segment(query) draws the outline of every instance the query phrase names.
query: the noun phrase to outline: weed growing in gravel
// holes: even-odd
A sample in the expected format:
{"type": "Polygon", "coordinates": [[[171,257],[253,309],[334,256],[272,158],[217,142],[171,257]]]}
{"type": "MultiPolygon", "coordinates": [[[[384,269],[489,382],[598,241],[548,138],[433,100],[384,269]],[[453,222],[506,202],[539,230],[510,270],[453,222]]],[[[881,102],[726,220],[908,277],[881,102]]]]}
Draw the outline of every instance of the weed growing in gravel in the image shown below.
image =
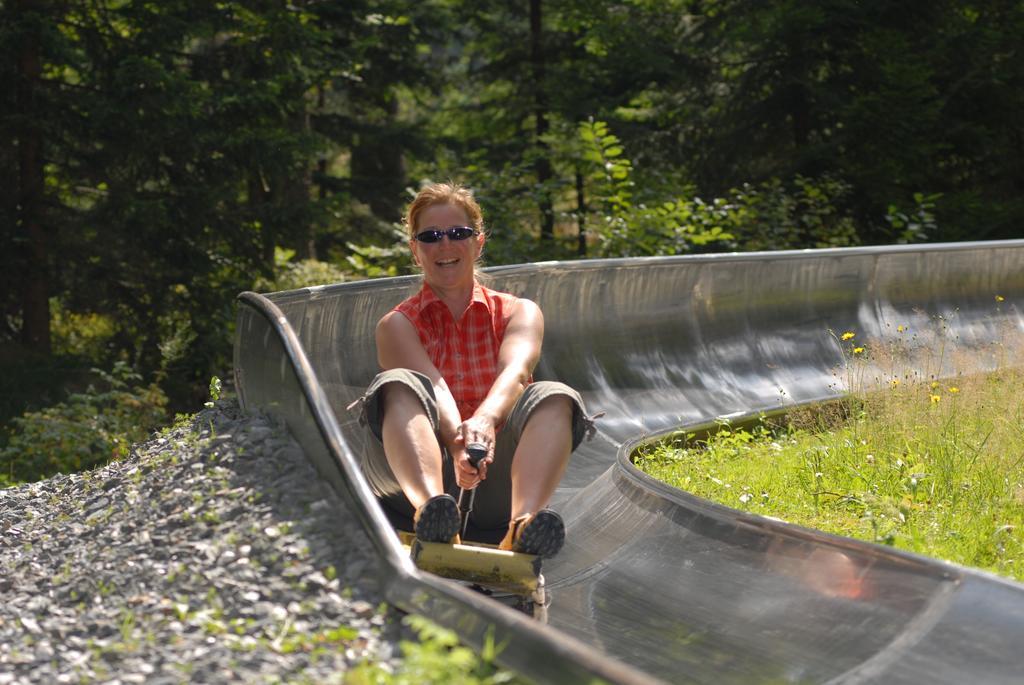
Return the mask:
{"type": "Polygon", "coordinates": [[[316,649],[336,649],[343,648],[359,636],[359,631],[353,628],[345,626],[339,626],[334,628],[322,630],[311,634],[290,629],[275,643],[275,651],[285,654],[301,651],[310,653],[316,649]]]}
{"type": "Polygon", "coordinates": [[[512,673],[498,668],[494,662],[502,648],[489,639],[479,654],[459,643],[457,635],[452,631],[441,627],[424,617],[410,614],[403,619],[403,623],[412,628],[418,637],[418,642],[402,641],[400,645],[404,657],[394,672],[385,669],[379,664],[365,662],[346,674],[345,685],[418,685],[422,683],[449,683],[455,685],[495,685],[502,683],[525,685],[526,681],[512,673]]]}
{"type": "Polygon", "coordinates": [[[110,595],[117,589],[113,582],[109,582],[102,578],[97,578],[93,584],[96,591],[100,597],[104,597],[110,595]]]}
{"type": "Polygon", "coordinates": [[[123,642],[128,643],[132,638],[135,626],[135,617],[133,613],[125,609],[122,613],[122,619],[120,623],[119,630],[123,642]]]}
{"type": "MultiPolygon", "coordinates": [[[[634,458],[638,467],[655,477],[691,493],[733,507],[846,536],[884,544],[1024,580],[1024,400],[1018,391],[1024,384],[1024,370],[1012,369],[941,377],[938,373],[955,355],[948,345],[935,347],[936,355],[913,371],[906,371],[904,350],[895,344],[883,354],[854,360],[847,372],[861,375],[859,389],[838,401],[744,428],[725,425],[704,440],[681,434],[662,444],[640,450],[634,458]]],[[[857,344],[851,331],[842,341],[854,349],[873,347],[857,344]]]]}
{"type": "MultiPolygon", "coordinates": [[[[209,392],[210,400],[203,404],[207,408],[214,408],[215,402],[220,399],[222,391],[222,383],[220,378],[216,376],[212,376],[210,381],[208,390],[209,392]]],[[[211,425],[211,433],[212,431],[212,423],[211,425]]]]}
{"type": "Polygon", "coordinates": [[[60,571],[51,578],[52,585],[57,586],[63,585],[71,579],[73,572],[71,560],[65,560],[65,561],[60,571]]]}

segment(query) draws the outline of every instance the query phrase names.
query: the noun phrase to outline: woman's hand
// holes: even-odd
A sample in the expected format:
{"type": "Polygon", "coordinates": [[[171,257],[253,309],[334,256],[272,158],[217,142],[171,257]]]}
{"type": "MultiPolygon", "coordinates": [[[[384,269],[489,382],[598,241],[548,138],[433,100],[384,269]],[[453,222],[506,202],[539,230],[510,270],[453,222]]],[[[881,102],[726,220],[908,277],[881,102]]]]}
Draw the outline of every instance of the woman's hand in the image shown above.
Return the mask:
{"type": "Polygon", "coordinates": [[[471,489],[476,487],[482,480],[480,471],[472,467],[469,461],[467,452],[459,437],[455,444],[449,446],[449,450],[453,460],[456,480],[459,487],[465,489],[471,489]]]}
{"type": "Polygon", "coordinates": [[[460,487],[465,488],[473,488],[486,478],[488,465],[493,461],[496,433],[494,424],[486,418],[481,416],[474,416],[462,423],[459,427],[459,432],[455,442],[452,456],[455,463],[456,478],[460,487]],[[475,467],[471,464],[467,450],[469,445],[483,445],[486,449],[486,455],[475,467]]]}

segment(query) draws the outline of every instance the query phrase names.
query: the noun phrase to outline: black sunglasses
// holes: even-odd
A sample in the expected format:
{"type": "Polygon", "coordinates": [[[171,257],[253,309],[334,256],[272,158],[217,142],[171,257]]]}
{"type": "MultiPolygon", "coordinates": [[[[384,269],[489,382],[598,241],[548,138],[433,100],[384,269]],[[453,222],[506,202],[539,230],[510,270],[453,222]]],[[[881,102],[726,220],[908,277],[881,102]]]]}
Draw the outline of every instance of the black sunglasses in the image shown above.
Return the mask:
{"type": "Polygon", "coordinates": [[[460,241],[465,240],[480,233],[476,229],[466,226],[451,226],[446,229],[434,228],[428,228],[418,233],[414,236],[415,240],[425,243],[436,243],[441,241],[443,236],[447,236],[450,241],[460,241]]]}

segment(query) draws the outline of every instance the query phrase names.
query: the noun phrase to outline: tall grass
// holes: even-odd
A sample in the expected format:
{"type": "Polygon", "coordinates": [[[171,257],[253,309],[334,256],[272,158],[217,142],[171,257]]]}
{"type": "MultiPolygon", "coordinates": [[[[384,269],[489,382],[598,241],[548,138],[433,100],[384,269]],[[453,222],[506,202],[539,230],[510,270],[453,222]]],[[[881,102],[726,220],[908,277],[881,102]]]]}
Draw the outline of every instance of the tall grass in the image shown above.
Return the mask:
{"type": "Polygon", "coordinates": [[[744,429],[723,425],[704,440],[682,434],[638,452],[634,460],[643,471],[676,487],[728,506],[851,537],[887,545],[1024,580],[1024,371],[1005,368],[985,373],[961,373],[952,380],[937,380],[928,368],[946,367],[953,356],[947,348],[912,369],[904,345],[858,345],[849,332],[842,341],[851,357],[843,372],[854,391],[837,402],[788,414],[783,419],[765,420],[744,429]]]}

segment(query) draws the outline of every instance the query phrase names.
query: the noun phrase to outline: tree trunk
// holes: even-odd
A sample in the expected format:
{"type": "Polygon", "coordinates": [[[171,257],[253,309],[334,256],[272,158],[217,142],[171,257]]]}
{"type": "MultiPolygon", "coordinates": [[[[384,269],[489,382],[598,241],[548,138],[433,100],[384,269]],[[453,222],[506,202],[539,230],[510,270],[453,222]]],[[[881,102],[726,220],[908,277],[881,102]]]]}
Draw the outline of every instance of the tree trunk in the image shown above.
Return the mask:
{"type": "MultiPolygon", "coordinates": [[[[316,196],[321,208],[326,204],[327,195],[326,180],[328,170],[327,151],[321,150],[316,163],[316,170],[314,176],[316,180],[317,192],[316,196]]],[[[316,86],[316,107],[318,114],[323,114],[326,106],[325,90],[321,84],[316,86]]],[[[317,259],[316,242],[316,231],[314,226],[311,222],[310,227],[309,243],[307,251],[310,259],[317,259]]]]}
{"type": "MultiPolygon", "coordinates": [[[[36,94],[41,71],[40,42],[35,28],[22,34],[18,54],[17,110],[21,117],[18,135],[19,175],[17,231],[23,243],[24,265],[22,288],[22,342],[36,351],[49,356],[51,350],[50,325],[48,246],[43,214],[44,179],[42,153],[42,133],[38,123],[41,117],[38,111],[36,94]]],[[[38,11],[37,1],[33,0],[19,0],[16,6],[21,17],[38,11]]],[[[28,19],[24,23],[31,26],[37,25],[34,20],[28,19]]]]}
{"type": "Polygon", "coordinates": [[[791,120],[791,132],[794,148],[798,154],[807,146],[811,126],[810,105],[806,83],[807,71],[805,51],[801,41],[794,35],[787,42],[787,55],[788,80],[786,91],[786,99],[789,107],[791,120]]]}
{"type": "MultiPolygon", "coordinates": [[[[317,260],[317,255],[315,239],[316,235],[316,226],[311,217],[307,215],[304,219],[303,229],[297,248],[297,252],[302,259],[317,260]]],[[[314,170],[313,166],[307,166],[301,182],[295,190],[300,194],[294,200],[306,208],[312,204],[312,188],[314,181],[314,170]]],[[[312,131],[311,114],[307,99],[303,98],[302,123],[303,132],[308,136],[312,131]]],[[[322,88],[317,87],[317,95],[316,106],[322,110],[324,102],[322,88]]],[[[320,191],[322,196],[322,185],[320,191]]]]}
{"type": "Polygon", "coordinates": [[[271,192],[261,168],[257,168],[249,172],[248,183],[248,202],[250,214],[253,219],[259,222],[258,253],[257,262],[262,274],[271,279],[275,272],[275,247],[277,243],[275,230],[271,223],[271,192]]]}
{"type": "Polygon", "coordinates": [[[384,120],[384,124],[363,132],[352,147],[350,160],[351,178],[357,198],[368,205],[374,216],[389,222],[400,221],[404,199],[404,192],[407,182],[407,173],[403,148],[393,134],[398,125],[398,98],[391,92],[382,92],[376,104],[380,107],[384,120]]]}
{"type": "Polygon", "coordinates": [[[586,238],[586,219],[587,209],[585,197],[584,177],[581,171],[577,169],[575,175],[575,180],[577,203],[578,236],[577,247],[577,255],[582,258],[585,258],[587,253],[586,238]]]}
{"type": "Polygon", "coordinates": [[[545,70],[545,59],[542,40],[542,0],[530,0],[530,57],[534,90],[535,140],[537,149],[535,169],[540,194],[539,207],[541,218],[541,241],[546,243],[554,239],[554,212],[549,183],[552,177],[552,169],[548,146],[544,139],[548,129],[547,101],[544,82],[545,70]]]}

